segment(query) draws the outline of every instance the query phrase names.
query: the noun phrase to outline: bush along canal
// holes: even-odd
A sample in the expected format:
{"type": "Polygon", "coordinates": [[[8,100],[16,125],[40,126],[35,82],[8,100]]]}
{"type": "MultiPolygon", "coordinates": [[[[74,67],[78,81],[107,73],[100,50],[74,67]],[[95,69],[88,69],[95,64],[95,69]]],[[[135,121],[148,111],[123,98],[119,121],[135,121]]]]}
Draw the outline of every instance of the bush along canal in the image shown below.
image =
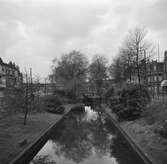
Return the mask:
{"type": "Polygon", "coordinates": [[[94,111],[88,107],[85,107],[85,112],[79,111],[80,112],[73,111],[69,112],[57,125],[51,134],[48,140],[37,154],[30,160],[29,164],[46,164],[50,163],[54,164],[74,164],[78,163],[83,164],[138,164],[144,164],[143,160],[140,157],[134,150],[127,141],[113,124],[109,116],[103,113],[94,111]]]}

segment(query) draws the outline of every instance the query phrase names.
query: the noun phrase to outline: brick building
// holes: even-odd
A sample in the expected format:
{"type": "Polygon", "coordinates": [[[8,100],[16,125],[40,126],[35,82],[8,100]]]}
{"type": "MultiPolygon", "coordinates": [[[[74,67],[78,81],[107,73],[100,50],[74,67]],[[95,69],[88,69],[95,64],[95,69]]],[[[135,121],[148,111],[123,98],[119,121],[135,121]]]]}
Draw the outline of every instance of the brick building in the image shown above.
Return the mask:
{"type": "Polygon", "coordinates": [[[0,108],[3,108],[6,104],[7,101],[5,100],[7,99],[6,95],[12,94],[12,95],[20,89],[22,84],[23,78],[22,74],[19,69],[19,67],[15,65],[15,64],[11,62],[7,63],[4,63],[2,59],[0,57],[0,108]]]}
{"type": "Polygon", "coordinates": [[[160,88],[161,83],[165,78],[165,67],[164,62],[153,61],[147,64],[147,84],[148,88],[153,95],[159,95],[161,92],[161,86],[160,88]]]}
{"type": "MultiPolygon", "coordinates": [[[[167,51],[165,51],[164,56],[164,60],[160,62],[156,60],[149,61],[145,62],[145,61],[140,63],[140,78],[141,84],[146,85],[150,92],[154,97],[154,95],[158,95],[162,93],[161,83],[163,80],[167,80],[167,51]]],[[[138,83],[138,78],[136,68],[133,74],[132,73],[131,82],[134,83],[138,83]]],[[[128,82],[131,80],[127,79],[127,83],[128,82]]]]}

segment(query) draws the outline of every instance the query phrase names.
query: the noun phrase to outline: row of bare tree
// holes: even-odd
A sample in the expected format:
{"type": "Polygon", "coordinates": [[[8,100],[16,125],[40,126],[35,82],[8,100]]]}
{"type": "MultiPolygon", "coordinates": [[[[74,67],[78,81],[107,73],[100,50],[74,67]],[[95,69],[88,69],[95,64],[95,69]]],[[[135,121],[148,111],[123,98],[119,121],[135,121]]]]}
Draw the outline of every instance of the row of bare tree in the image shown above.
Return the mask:
{"type": "Polygon", "coordinates": [[[73,94],[72,96],[76,97],[77,94],[80,89],[84,88],[85,84],[89,81],[92,85],[92,87],[96,90],[97,94],[101,95],[101,91],[103,80],[107,78],[107,59],[103,56],[99,55],[95,55],[92,59],[92,61],[90,64],[86,56],[82,53],[78,51],[72,51],[72,52],[62,55],[60,59],[54,59],[53,62],[52,68],[52,72],[50,76],[50,80],[59,84],[61,84],[66,87],[64,89],[69,91],[73,94]]]}
{"type": "Polygon", "coordinates": [[[154,53],[154,48],[152,44],[146,39],[147,35],[147,31],[145,29],[139,28],[135,28],[134,30],[129,32],[127,36],[119,50],[118,56],[114,59],[112,64],[110,68],[110,71],[112,75],[116,81],[122,83],[120,82],[124,81],[128,79],[131,83],[133,75],[134,76],[137,77],[137,81],[140,85],[141,81],[141,78],[145,80],[147,71],[146,70],[146,63],[149,62],[150,58],[152,58],[154,53]]]}
{"type": "Polygon", "coordinates": [[[150,58],[152,54],[152,45],[146,40],[146,36],[147,32],[143,29],[139,28],[135,28],[135,29],[129,32],[125,40],[120,48],[119,53],[113,61],[111,65],[108,65],[108,60],[104,56],[100,55],[95,55],[90,63],[87,58],[84,54],[78,51],[73,51],[69,53],[62,55],[60,59],[54,58],[52,66],[52,72],[50,76],[50,80],[59,84],[63,84],[66,88],[74,93],[76,97],[78,89],[83,87],[88,80],[94,89],[95,89],[97,94],[100,95],[102,94],[102,89],[103,83],[108,77],[113,78],[120,83],[128,79],[131,81],[133,73],[136,73],[138,78],[138,82],[141,83],[141,76],[140,63],[144,61],[146,64],[146,59],[150,58]],[[146,56],[146,52],[150,56],[146,56]]]}

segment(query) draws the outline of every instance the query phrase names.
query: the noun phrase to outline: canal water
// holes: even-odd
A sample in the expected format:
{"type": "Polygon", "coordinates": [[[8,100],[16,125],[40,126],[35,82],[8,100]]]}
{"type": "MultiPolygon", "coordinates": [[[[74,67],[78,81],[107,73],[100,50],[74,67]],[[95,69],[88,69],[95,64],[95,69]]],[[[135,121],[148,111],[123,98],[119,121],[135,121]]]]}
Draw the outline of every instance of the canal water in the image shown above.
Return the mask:
{"type": "Polygon", "coordinates": [[[30,164],[79,164],[77,163],[84,164],[144,164],[138,156],[133,150],[127,142],[117,130],[113,125],[107,115],[103,113],[94,111],[89,107],[85,107],[85,112],[71,112],[61,120],[47,142],[46,143],[32,160],[30,164]]]}

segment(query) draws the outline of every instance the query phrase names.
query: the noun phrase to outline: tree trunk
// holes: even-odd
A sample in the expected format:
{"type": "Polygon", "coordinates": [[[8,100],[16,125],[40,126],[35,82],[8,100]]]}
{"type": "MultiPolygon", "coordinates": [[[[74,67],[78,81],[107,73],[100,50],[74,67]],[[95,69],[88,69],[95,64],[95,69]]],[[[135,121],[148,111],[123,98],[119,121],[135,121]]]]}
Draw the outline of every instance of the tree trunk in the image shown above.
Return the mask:
{"type": "Polygon", "coordinates": [[[139,48],[137,46],[137,52],[136,61],[137,71],[139,86],[141,83],[140,73],[139,62],[139,48]]]}

